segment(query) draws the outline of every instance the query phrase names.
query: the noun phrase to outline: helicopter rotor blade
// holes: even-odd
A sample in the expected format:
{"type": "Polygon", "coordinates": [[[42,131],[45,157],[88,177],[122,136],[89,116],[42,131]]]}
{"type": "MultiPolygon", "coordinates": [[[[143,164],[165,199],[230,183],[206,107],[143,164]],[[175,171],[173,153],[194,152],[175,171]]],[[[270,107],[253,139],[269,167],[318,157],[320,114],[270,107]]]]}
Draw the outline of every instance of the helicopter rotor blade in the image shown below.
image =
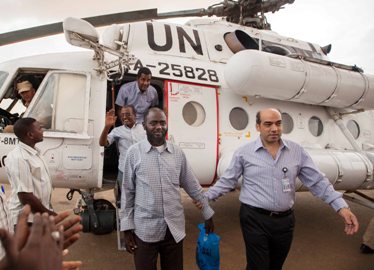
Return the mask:
{"type": "MultiPolygon", "coordinates": [[[[63,33],[62,22],[61,22],[38,26],[20,30],[18,30],[0,34],[0,46],[8,45],[9,44],[52,35],[63,33]]],[[[125,12],[103,15],[91,17],[83,18],[94,26],[97,27],[118,23],[132,22],[142,20],[157,18],[157,9],[148,9],[146,10],[125,12]]]]}

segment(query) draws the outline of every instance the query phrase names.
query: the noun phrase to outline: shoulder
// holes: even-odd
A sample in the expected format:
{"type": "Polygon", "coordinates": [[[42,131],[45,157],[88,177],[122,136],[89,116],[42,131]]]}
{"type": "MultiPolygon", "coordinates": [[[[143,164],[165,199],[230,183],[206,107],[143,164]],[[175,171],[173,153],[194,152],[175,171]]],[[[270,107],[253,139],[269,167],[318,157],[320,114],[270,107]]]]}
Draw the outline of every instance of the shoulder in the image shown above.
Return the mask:
{"type": "Polygon", "coordinates": [[[148,90],[150,93],[158,95],[157,94],[157,90],[155,89],[156,88],[151,85],[149,85],[148,90]]]}
{"type": "Polygon", "coordinates": [[[143,152],[146,152],[146,146],[147,148],[146,141],[147,143],[146,139],[144,139],[130,146],[127,151],[127,156],[132,156],[140,154],[143,152]]]}
{"type": "Polygon", "coordinates": [[[292,150],[299,150],[299,151],[303,150],[303,147],[299,144],[293,141],[285,139],[282,139],[282,140],[286,147],[287,147],[292,150]]]}
{"type": "Polygon", "coordinates": [[[121,86],[120,91],[131,91],[134,87],[137,82],[138,81],[134,81],[126,83],[121,86]]]}

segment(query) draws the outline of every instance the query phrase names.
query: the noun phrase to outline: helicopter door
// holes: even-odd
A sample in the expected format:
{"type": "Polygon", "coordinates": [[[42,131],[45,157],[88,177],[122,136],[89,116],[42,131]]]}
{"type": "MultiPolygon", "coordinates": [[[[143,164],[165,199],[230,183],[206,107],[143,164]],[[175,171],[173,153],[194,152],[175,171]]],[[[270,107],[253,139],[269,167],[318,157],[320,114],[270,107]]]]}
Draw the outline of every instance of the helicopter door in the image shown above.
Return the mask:
{"type": "Polygon", "coordinates": [[[210,185],[215,179],[218,156],[218,113],[217,90],[215,87],[179,82],[165,81],[165,106],[168,113],[168,139],[182,148],[186,155],[197,177],[202,185],[210,185]]]}

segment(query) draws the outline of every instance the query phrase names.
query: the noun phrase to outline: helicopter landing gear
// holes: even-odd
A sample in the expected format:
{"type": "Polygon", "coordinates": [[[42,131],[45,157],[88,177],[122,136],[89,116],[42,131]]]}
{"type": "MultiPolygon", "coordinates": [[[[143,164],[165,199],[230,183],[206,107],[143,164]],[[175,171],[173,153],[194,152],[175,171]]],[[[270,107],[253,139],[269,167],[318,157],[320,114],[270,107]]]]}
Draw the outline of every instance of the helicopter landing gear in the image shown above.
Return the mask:
{"type": "Polygon", "coordinates": [[[103,199],[94,199],[92,192],[72,189],[67,193],[67,198],[71,200],[75,191],[81,194],[82,198],[79,199],[77,205],[74,209],[74,213],[80,215],[82,219],[81,223],[83,226],[83,232],[91,232],[98,235],[111,233],[115,229],[117,225],[116,218],[116,209],[110,201],[103,199]]]}

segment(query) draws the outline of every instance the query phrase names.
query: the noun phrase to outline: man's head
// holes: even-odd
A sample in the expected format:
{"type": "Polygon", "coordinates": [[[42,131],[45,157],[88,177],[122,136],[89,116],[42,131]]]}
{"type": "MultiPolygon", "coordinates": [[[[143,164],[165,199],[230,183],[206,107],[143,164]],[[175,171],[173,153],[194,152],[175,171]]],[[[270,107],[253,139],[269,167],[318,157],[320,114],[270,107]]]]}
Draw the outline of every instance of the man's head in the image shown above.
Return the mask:
{"type": "Polygon", "coordinates": [[[138,86],[140,91],[143,92],[147,90],[150,84],[151,79],[152,75],[150,69],[146,67],[141,67],[138,72],[137,77],[138,86]]]}
{"type": "Polygon", "coordinates": [[[121,120],[123,124],[131,128],[133,127],[136,121],[136,111],[133,105],[126,105],[122,107],[120,113],[121,120]]]}
{"type": "Polygon", "coordinates": [[[271,144],[278,143],[281,137],[282,133],[282,122],[281,113],[276,109],[272,108],[268,108],[258,112],[256,115],[256,129],[260,132],[260,136],[264,144],[271,144]]]}
{"type": "Polygon", "coordinates": [[[152,107],[145,113],[144,118],[143,126],[146,132],[148,140],[152,146],[160,146],[164,144],[165,142],[166,135],[167,131],[167,127],[166,116],[163,110],[160,109],[156,107],[152,107]]]}
{"type": "Polygon", "coordinates": [[[32,147],[37,143],[43,141],[43,131],[38,121],[37,122],[34,118],[30,118],[26,117],[27,118],[21,118],[15,123],[14,128],[14,132],[18,139],[24,143],[32,147]]]}
{"type": "Polygon", "coordinates": [[[19,95],[20,95],[25,106],[28,107],[31,101],[35,94],[35,86],[36,84],[34,79],[32,76],[28,76],[27,75],[23,76],[18,79],[17,80],[16,88],[19,95]]]}

